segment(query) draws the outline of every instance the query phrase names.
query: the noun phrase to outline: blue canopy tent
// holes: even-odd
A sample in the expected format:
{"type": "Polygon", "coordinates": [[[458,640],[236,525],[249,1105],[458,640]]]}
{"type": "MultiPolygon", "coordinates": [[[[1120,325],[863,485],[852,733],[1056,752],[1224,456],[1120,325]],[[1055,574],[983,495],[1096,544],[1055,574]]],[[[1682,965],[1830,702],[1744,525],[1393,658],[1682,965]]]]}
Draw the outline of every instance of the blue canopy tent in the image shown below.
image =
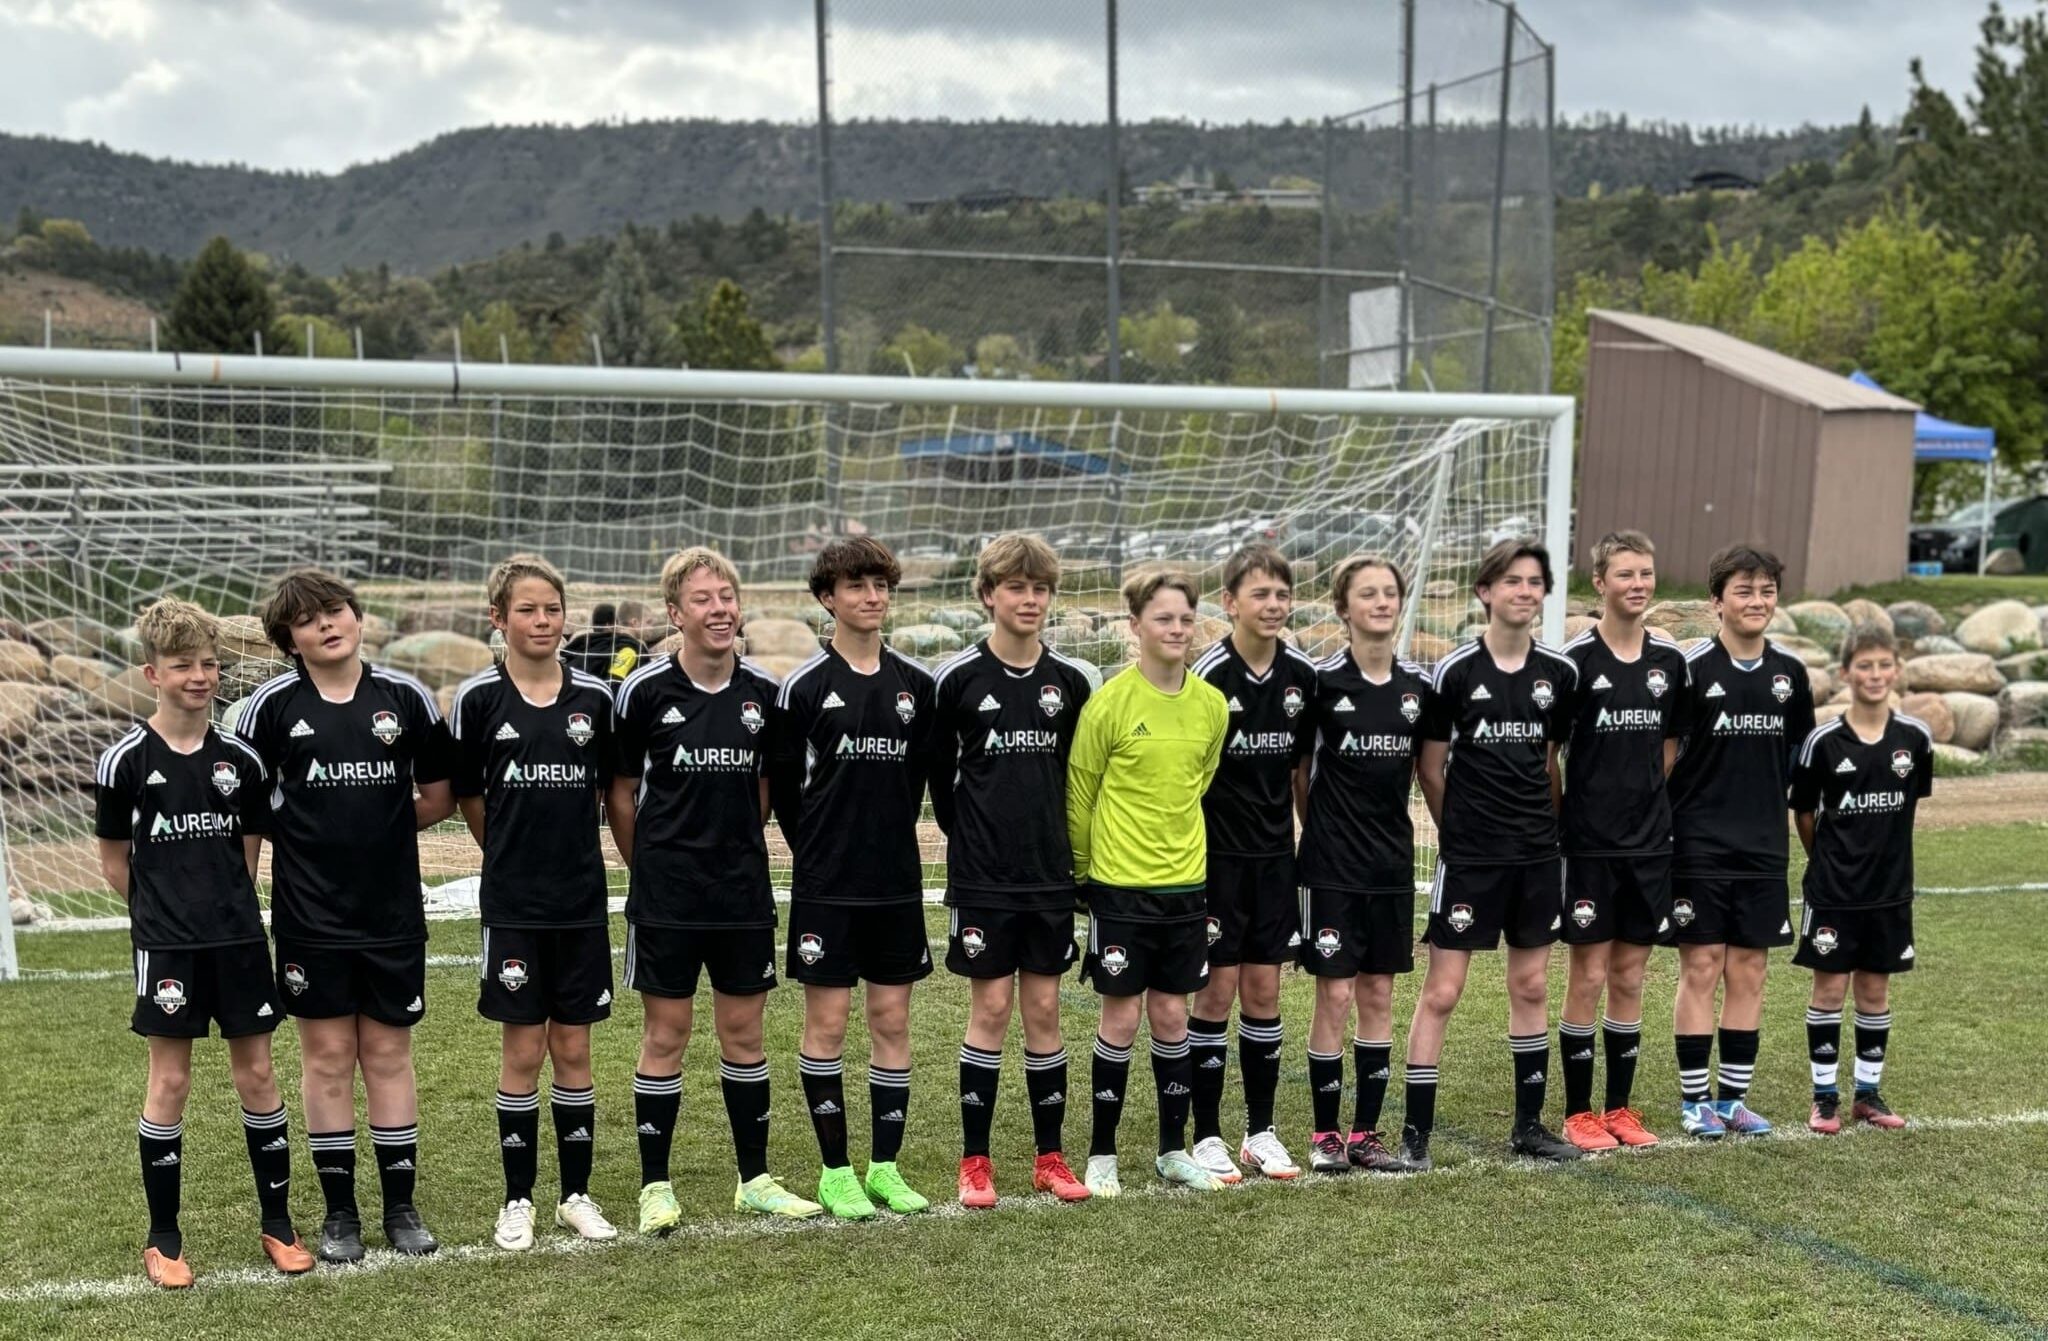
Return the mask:
{"type": "MultiPolygon", "coordinates": [[[[1993,429],[1956,424],[1922,410],[1916,412],[1914,456],[1916,462],[1941,461],[1975,461],[1985,465],[1984,501],[1988,509],[1994,498],[1995,474],[1995,435],[1993,429]]],[[[1850,380],[1867,388],[1882,391],[1887,390],[1860,369],[1851,374],[1850,380]]],[[[1988,522],[1979,539],[1979,571],[1983,566],[1989,529],[1988,522]]]]}

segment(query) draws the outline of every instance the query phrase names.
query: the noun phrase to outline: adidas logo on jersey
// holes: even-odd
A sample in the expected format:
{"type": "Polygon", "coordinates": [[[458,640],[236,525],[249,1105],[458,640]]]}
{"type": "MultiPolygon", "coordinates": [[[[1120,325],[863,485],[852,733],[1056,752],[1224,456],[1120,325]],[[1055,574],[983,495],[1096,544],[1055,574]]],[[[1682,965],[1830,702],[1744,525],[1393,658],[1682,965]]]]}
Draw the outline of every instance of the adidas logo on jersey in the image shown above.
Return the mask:
{"type": "Polygon", "coordinates": [[[671,705],[660,719],[661,724],[672,725],[682,724],[686,719],[677,707],[671,705]]]}
{"type": "Polygon", "coordinates": [[[636,1130],[639,1135],[658,1136],[663,1134],[661,1129],[651,1122],[641,1122],[636,1130]]]}
{"type": "Polygon", "coordinates": [[[829,691],[820,708],[827,709],[840,708],[845,706],[843,700],[833,691],[829,691]]]}
{"type": "Polygon", "coordinates": [[[1232,712],[1240,712],[1244,710],[1241,701],[1234,695],[1228,699],[1228,710],[1232,712]]]}
{"type": "Polygon", "coordinates": [[[1596,676],[1590,687],[1594,691],[1606,690],[1612,687],[1611,683],[1604,674],[1596,676]]]}
{"type": "Polygon", "coordinates": [[[520,733],[508,722],[504,722],[500,727],[493,738],[499,741],[516,740],[520,738],[520,733]]]}
{"type": "Polygon", "coordinates": [[[146,785],[162,785],[166,783],[165,777],[158,771],[152,770],[146,778],[146,785]]]}
{"type": "Polygon", "coordinates": [[[257,1018],[270,1018],[275,1014],[270,1003],[264,1002],[255,1013],[257,1018]]]}
{"type": "Polygon", "coordinates": [[[1150,733],[1145,723],[1139,722],[1131,733],[1133,737],[1148,737],[1150,733]]]}
{"type": "Polygon", "coordinates": [[[314,734],[314,730],[302,717],[290,728],[289,736],[294,738],[309,737],[314,734]]]}
{"type": "Polygon", "coordinates": [[[1713,682],[1705,692],[1703,696],[1707,698],[1717,698],[1725,696],[1725,689],[1717,682],[1713,682]]]}
{"type": "Polygon", "coordinates": [[[1469,697],[1469,701],[1490,701],[1492,696],[1483,684],[1474,687],[1469,697]]]}
{"type": "Polygon", "coordinates": [[[1855,772],[1855,767],[1849,759],[1844,758],[1838,765],[1835,771],[1838,774],[1855,772]]]}
{"type": "Polygon", "coordinates": [[[987,694],[979,705],[979,710],[984,712],[999,711],[1001,706],[1000,702],[991,694],[987,694]]]}
{"type": "Polygon", "coordinates": [[[1340,698],[1333,707],[1333,712],[1344,712],[1346,713],[1355,711],[1352,701],[1346,696],[1340,698]]]}

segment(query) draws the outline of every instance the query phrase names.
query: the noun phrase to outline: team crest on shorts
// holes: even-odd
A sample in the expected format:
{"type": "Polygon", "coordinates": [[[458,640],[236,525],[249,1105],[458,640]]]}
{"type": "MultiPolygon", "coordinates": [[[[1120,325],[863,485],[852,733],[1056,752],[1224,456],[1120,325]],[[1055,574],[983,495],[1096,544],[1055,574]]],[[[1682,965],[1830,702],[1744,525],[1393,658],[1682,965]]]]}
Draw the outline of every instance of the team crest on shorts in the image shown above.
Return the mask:
{"type": "Polygon", "coordinates": [[[578,746],[585,746],[594,736],[594,728],[590,717],[586,713],[570,713],[567,722],[566,733],[571,741],[578,746]]]}
{"type": "Polygon", "coordinates": [[[371,724],[372,733],[383,743],[388,746],[394,745],[401,733],[401,725],[395,713],[386,710],[373,713],[371,724]]]}
{"type": "Polygon", "coordinates": [[[299,964],[287,962],[283,967],[282,974],[285,985],[294,996],[302,994],[308,987],[308,978],[304,969],[299,964]]]}
{"type": "Polygon", "coordinates": [[[1781,703],[1787,702],[1792,693],[1792,685],[1789,676],[1781,674],[1773,676],[1772,689],[1772,694],[1781,703]]]}
{"type": "Polygon", "coordinates": [[[1838,947],[1839,941],[1838,934],[1834,928],[1824,926],[1816,929],[1810,938],[1817,953],[1824,955],[1831,953],[1838,947]]]}
{"type": "Polygon", "coordinates": [[[1902,749],[1894,752],[1892,756],[1892,769],[1897,776],[1903,779],[1909,776],[1913,769],[1913,760],[1910,751],[1902,749]]]}
{"type": "Polygon", "coordinates": [[[966,927],[961,930],[959,939],[963,950],[970,959],[977,957],[985,948],[985,936],[979,927],[966,927]]]}
{"type": "Polygon", "coordinates": [[[235,766],[230,762],[224,760],[214,763],[211,780],[217,789],[224,797],[233,795],[239,786],[239,777],[235,766]]]}
{"type": "Polygon", "coordinates": [[[168,1015],[175,1015],[187,1002],[184,985],[180,980],[166,978],[157,982],[153,1002],[168,1015]]]}
{"type": "Polygon", "coordinates": [[[1650,669],[1646,676],[1646,684],[1653,697],[1661,698],[1668,688],[1668,677],[1662,669],[1650,669]]]}
{"type": "Polygon", "coordinates": [[[1532,690],[1532,698],[1538,708],[1547,710],[1554,703],[1554,692],[1550,681],[1540,679],[1535,681],[1532,690]]]}
{"type": "Polygon", "coordinates": [[[1064,708],[1064,699],[1060,689],[1053,685],[1046,685],[1041,687],[1037,702],[1047,717],[1056,717],[1064,708]]]}
{"type": "Polygon", "coordinates": [[[1413,693],[1404,693],[1401,699],[1400,710],[1403,717],[1412,724],[1418,720],[1420,711],[1419,696],[1413,693]]]}
{"type": "Polygon", "coordinates": [[[529,981],[528,967],[523,960],[509,958],[502,961],[498,980],[507,990],[516,992],[529,981]]]}
{"type": "Polygon", "coordinates": [[[751,733],[758,733],[764,723],[763,710],[759,704],[751,701],[742,704],[740,714],[741,723],[751,733]]]}
{"type": "Polygon", "coordinates": [[[915,715],[916,709],[914,696],[910,692],[899,692],[896,698],[896,710],[902,721],[906,724],[910,723],[915,715]]]}
{"type": "Polygon", "coordinates": [[[1315,940],[1315,948],[1326,959],[1333,957],[1341,945],[1341,938],[1336,929],[1326,927],[1318,931],[1315,940]]]}
{"type": "Polygon", "coordinates": [[[1672,914],[1674,920],[1682,927],[1688,926],[1693,922],[1695,915],[1693,902],[1688,898],[1679,898],[1674,900],[1672,914]]]}
{"type": "Polygon", "coordinates": [[[1296,716],[1303,710],[1303,696],[1298,688],[1290,686],[1284,690],[1282,702],[1285,714],[1290,719],[1296,716]]]}
{"type": "Polygon", "coordinates": [[[824,955],[824,943],[821,936],[811,933],[804,933],[799,938],[797,945],[797,953],[806,964],[815,965],[824,955]]]}
{"type": "Polygon", "coordinates": [[[1466,931],[1474,924],[1475,918],[1471,906],[1463,904],[1455,904],[1445,918],[1448,924],[1454,931],[1461,933],[1466,931]]]}
{"type": "Polygon", "coordinates": [[[1208,944],[1213,945],[1220,939],[1220,923],[1218,918],[1211,916],[1206,919],[1206,939],[1208,944]]]}
{"type": "Polygon", "coordinates": [[[1597,912],[1594,901],[1582,899],[1575,902],[1572,913],[1572,918],[1576,925],[1582,929],[1589,927],[1594,922],[1597,912]]]}
{"type": "Polygon", "coordinates": [[[1102,968],[1113,976],[1121,974],[1127,966],[1129,960],[1124,947],[1113,945],[1104,948],[1099,957],[1099,962],[1102,968]]]}

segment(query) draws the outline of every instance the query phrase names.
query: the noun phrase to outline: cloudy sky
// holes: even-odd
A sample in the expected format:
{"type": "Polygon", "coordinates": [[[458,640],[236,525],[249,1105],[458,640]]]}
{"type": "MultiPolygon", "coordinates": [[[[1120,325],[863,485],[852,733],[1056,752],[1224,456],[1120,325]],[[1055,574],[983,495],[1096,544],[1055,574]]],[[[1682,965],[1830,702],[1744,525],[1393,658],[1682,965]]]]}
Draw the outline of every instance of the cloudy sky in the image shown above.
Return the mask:
{"type": "MultiPolygon", "coordinates": [[[[805,120],[816,113],[811,0],[0,0],[0,130],[99,140],[117,148],[182,159],[325,171],[390,155],[442,131],[478,124],[697,116],[805,120]]],[[[1850,119],[1866,101],[1882,120],[1904,107],[1909,59],[1922,56],[1935,83],[1959,92],[1969,78],[1980,3],[1968,0],[1524,0],[1522,14],[1559,52],[1557,87],[1561,112],[1626,111],[1633,117],[1782,126],[1850,119]]],[[[1125,116],[1169,115],[1222,120],[1312,118],[1378,101],[1393,90],[1398,62],[1397,0],[1121,0],[1125,116]]],[[[1095,118],[1101,105],[1102,0],[836,0],[833,20],[835,104],[841,114],[1095,118]]],[[[1420,0],[1423,77],[1452,78],[1500,60],[1500,13],[1485,0],[1420,0]]]]}

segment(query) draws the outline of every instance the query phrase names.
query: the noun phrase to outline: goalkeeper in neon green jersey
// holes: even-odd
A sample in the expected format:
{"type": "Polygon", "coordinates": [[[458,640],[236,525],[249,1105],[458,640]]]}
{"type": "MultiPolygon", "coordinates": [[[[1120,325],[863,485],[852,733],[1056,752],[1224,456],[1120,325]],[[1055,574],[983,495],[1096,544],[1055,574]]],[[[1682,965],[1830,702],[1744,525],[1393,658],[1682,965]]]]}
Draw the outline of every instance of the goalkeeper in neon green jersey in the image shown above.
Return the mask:
{"type": "Polygon", "coordinates": [[[1208,973],[1205,915],[1206,846],[1201,800],[1217,769],[1229,717],[1222,693],[1186,670],[1186,656],[1195,631],[1197,590],[1183,574],[1153,573],[1127,581],[1123,590],[1138,648],[1138,660],[1090,698],[1081,713],[1068,769],[1068,823],[1075,864],[1090,907],[1088,942],[1081,972],[1103,999],[1092,1067],[1093,1129],[1085,1182],[1094,1195],[1115,1196],[1120,1191],[1115,1142],[1141,1008],[1149,1019],[1160,1132],[1157,1170],[1164,1180],[1212,1191],[1222,1186],[1184,1148],[1193,1077],[1187,1038],[1187,994],[1202,987],[1208,973]]]}

